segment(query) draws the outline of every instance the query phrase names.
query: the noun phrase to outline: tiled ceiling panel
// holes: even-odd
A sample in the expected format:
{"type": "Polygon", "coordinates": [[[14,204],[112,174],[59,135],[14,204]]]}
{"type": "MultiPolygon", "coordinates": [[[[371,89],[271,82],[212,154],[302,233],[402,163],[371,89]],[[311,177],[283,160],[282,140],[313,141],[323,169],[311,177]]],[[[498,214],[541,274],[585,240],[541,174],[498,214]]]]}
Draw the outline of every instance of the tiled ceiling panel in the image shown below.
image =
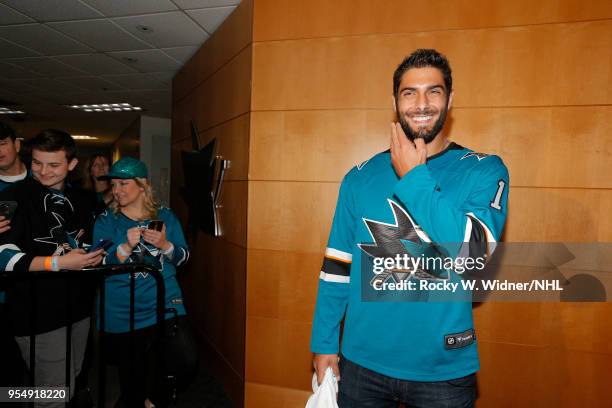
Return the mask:
{"type": "Polygon", "coordinates": [[[121,90],[125,88],[117,84],[96,76],[92,77],[84,77],[62,78],[58,78],[59,81],[77,86],[78,88],[94,91],[108,91],[121,90]]]}
{"type": "Polygon", "coordinates": [[[125,51],[108,53],[110,56],[127,64],[141,72],[172,71],[177,71],[180,67],[179,63],[165,54],[160,49],[155,49],[151,50],[125,51]]]}
{"type": "Polygon", "coordinates": [[[183,65],[195,54],[199,47],[195,46],[189,46],[187,47],[163,48],[162,51],[171,57],[178,61],[183,65]]]}
{"type": "Polygon", "coordinates": [[[82,89],[76,86],[55,80],[47,78],[39,78],[37,79],[16,80],[15,82],[25,84],[31,87],[36,89],[37,92],[50,92],[59,94],[69,92],[82,91],[82,89]]]}
{"type": "Polygon", "coordinates": [[[49,23],[50,26],[90,46],[99,51],[111,51],[134,50],[152,48],[152,46],[138,39],[118,26],[108,19],[98,19],[96,20],[89,20],[49,23]]]}
{"type": "Polygon", "coordinates": [[[124,88],[132,90],[155,89],[164,89],[168,87],[167,83],[160,81],[158,76],[153,73],[139,73],[137,74],[129,74],[106,76],[104,78],[115,83],[120,85],[124,88]]]}
{"type": "Polygon", "coordinates": [[[55,57],[57,60],[81,70],[89,74],[95,75],[110,74],[119,74],[135,72],[136,70],[104,54],[87,54],[81,55],[61,56],[55,57]]]}
{"type": "Polygon", "coordinates": [[[55,77],[78,76],[83,76],[84,72],[66,65],[49,57],[32,57],[34,58],[13,59],[6,61],[12,64],[35,72],[42,76],[51,78],[55,77]]]}
{"type": "Polygon", "coordinates": [[[202,44],[208,38],[208,34],[184,13],[178,11],[176,12],[116,18],[112,19],[123,28],[139,38],[159,48],[163,48],[202,44]],[[144,30],[145,26],[148,30],[144,30]]]}
{"type": "Polygon", "coordinates": [[[82,0],[82,1],[95,8],[106,16],[109,17],[123,16],[161,12],[177,10],[177,7],[169,0],[82,0]]]}
{"type": "Polygon", "coordinates": [[[225,19],[235,8],[235,6],[230,6],[228,7],[221,7],[209,8],[193,10],[187,10],[186,13],[190,16],[208,32],[214,32],[221,24],[225,19]]]}
{"type": "Polygon", "coordinates": [[[141,106],[144,114],[170,117],[172,106],[171,94],[172,80],[178,71],[196,52],[240,1],[236,0],[0,0],[0,99],[18,107],[26,113],[15,120],[30,122],[45,121],[70,132],[76,131],[110,138],[101,143],[111,143],[139,113],[123,113],[96,115],[76,111],[64,105],[126,102],[141,106]]]}
{"type": "Polygon", "coordinates": [[[91,52],[95,50],[69,37],[43,24],[37,23],[32,24],[20,25],[15,25],[0,27],[0,38],[7,40],[19,45],[30,49],[44,55],[73,54],[91,52]]]}
{"type": "Polygon", "coordinates": [[[24,79],[41,77],[41,75],[31,71],[25,69],[19,66],[16,66],[9,63],[0,62],[0,78],[7,79],[24,79]]]}
{"type": "Polygon", "coordinates": [[[92,18],[102,17],[101,13],[94,9],[77,0],[0,0],[0,3],[7,5],[20,12],[42,22],[92,18]]]}
{"type": "Polygon", "coordinates": [[[5,58],[24,57],[40,55],[40,54],[36,52],[17,45],[4,39],[0,38],[0,57],[5,58]]]}
{"type": "MultiPolygon", "coordinates": [[[[36,90],[30,86],[19,81],[0,79],[0,89],[3,91],[9,91],[14,93],[18,95],[27,92],[32,92],[36,90]]],[[[24,101],[20,99],[19,103],[24,103],[24,101]]],[[[5,96],[0,96],[0,98],[5,99],[5,96]]]]}
{"type": "Polygon", "coordinates": [[[0,3],[0,25],[11,24],[17,24],[31,22],[35,20],[7,6],[0,3]]]}
{"type": "Polygon", "coordinates": [[[240,3],[240,0],[173,0],[176,5],[183,9],[190,9],[205,8],[226,6],[237,5],[240,3]]]}

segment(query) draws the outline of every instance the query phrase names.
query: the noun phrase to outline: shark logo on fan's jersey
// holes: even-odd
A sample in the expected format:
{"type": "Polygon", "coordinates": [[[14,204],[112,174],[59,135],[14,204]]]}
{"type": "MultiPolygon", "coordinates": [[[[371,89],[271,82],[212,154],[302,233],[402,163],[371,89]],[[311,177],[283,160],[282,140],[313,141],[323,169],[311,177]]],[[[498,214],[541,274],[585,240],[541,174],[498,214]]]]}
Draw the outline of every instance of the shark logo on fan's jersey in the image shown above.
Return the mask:
{"type": "MultiPolygon", "coordinates": [[[[359,248],[371,258],[396,258],[396,256],[412,258],[420,256],[424,253],[439,253],[437,246],[433,244],[425,232],[417,225],[403,208],[393,200],[387,199],[396,223],[392,224],[362,218],[374,242],[357,244],[359,248]]],[[[448,279],[448,271],[445,276],[441,276],[436,273],[418,267],[406,269],[386,269],[382,272],[374,276],[371,283],[378,281],[384,282],[391,278],[397,282],[415,277],[419,279],[448,279]]]]}
{"type": "Polygon", "coordinates": [[[48,193],[43,199],[43,206],[45,213],[50,212],[52,217],[56,223],[49,230],[48,235],[40,237],[32,238],[38,242],[57,246],[54,251],[54,255],[62,255],[71,250],[79,247],[79,239],[84,233],[83,229],[72,231],[65,231],[66,221],[59,213],[64,206],[69,207],[71,212],[74,212],[74,207],[68,198],[61,194],[53,193],[48,193]]]}
{"type": "MultiPolygon", "coordinates": [[[[151,266],[161,271],[163,267],[163,259],[162,252],[157,248],[152,245],[148,245],[140,242],[134,249],[130,257],[131,260],[136,263],[143,263],[151,266]]],[[[148,272],[137,272],[136,277],[148,278],[148,272]]]]}

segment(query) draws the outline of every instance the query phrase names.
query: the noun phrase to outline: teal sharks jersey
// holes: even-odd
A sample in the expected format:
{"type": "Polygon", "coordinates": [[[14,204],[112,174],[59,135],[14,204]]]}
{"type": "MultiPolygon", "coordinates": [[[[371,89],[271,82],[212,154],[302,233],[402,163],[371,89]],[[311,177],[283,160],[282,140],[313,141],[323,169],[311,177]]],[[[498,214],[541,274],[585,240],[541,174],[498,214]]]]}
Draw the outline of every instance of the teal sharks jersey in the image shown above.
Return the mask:
{"type": "Polygon", "coordinates": [[[400,179],[393,170],[389,151],[378,154],[350,171],[342,182],[320,278],[310,347],[314,353],[334,354],[339,352],[340,325],[344,317],[341,353],[349,360],[384,375],[404,380],[421,381],[441,381],[466,376],[478,370],[479,364],[472,315],[472,305],[470,301],[416,302],[364,301],[362,288],[371,282],[364,279],[365,260],[385,246],[387,254],[400,253],[406,242],[458,243],[457,255],[467,247],[470,255],[481,252],[484,257],[490,255],[502,233],[507,213],[509,178],[507,168],[499,157],[475,152],[452,143],[445,150],[427,160],[426,164],[417,166],[400,179]]]}

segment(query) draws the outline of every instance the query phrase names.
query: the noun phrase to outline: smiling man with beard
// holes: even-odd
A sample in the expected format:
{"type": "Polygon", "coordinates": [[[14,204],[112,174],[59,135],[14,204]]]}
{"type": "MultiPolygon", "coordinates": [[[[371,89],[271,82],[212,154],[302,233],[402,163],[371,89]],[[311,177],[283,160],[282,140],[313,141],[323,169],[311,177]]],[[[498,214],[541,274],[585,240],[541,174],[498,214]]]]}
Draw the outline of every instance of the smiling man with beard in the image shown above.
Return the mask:
{"type": "Polygon", "coordinates": [[[393,94],[398,123],[391,124],[390,149],[353,168],[343,179],[321,272],[311,340],[315,369],[320,384],[328,366],[340,378],[338,398],[339,407],[397,407],[400,402],[412,407],[473,407],[476,396],[476,373],[479,363],[470,302],[450,301],[399,301],[389,302],[364,300],[363,294],[370,290],[373,282],[391,282],[405,279],[426,280],[436,283],[460,278],[453,270],[441,275],[423,271],[386,271],[376,274],[368,264],[368,259],[374,256],[394,257],[407,251],[407,242],[417,245],[431,242],[451,249],[451,256],[466,255],[474,258],[490,256],[505,224],[508,194],[508,170],[499,157],[474,152],[449,140],[445,123],[453,98],[451,69],[446,58],[435,50],[419,48],[397,67],[393,77],[393,94]],[[339,343],[341,322],[344,318],[341,348],[339,343]]]}

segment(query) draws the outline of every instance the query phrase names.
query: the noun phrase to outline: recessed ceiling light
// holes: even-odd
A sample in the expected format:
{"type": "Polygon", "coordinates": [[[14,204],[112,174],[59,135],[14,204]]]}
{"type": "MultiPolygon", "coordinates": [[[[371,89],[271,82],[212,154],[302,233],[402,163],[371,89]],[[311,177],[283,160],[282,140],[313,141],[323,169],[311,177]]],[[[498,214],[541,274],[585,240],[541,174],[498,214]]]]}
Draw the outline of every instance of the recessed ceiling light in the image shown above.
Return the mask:
{"type": "Polygon", "coordinates": [[[155,31],[151,28],[151,27],[143,25],[137,25],[136,28],[137,30],[142,32],[145,33],[149,34],[155,31]]]}
{"type": "Polygon", "coordinates": [[[86,135],[72,135],[73,139],[78,140],[93,140],[98,139],[98,137],[86,135]]]}
{"type": "MultiPolygon", "coordinates": [[[[110,112],[129,111],[142,110],[142,108],[137,106],[133,106],[128,103],[104,103],[100,104],[66,105],[67,108],[78,109],[87,112],[110,112]]],[[[2,112],[2,108],[0,108],[0,112],[2,112]]]]}

